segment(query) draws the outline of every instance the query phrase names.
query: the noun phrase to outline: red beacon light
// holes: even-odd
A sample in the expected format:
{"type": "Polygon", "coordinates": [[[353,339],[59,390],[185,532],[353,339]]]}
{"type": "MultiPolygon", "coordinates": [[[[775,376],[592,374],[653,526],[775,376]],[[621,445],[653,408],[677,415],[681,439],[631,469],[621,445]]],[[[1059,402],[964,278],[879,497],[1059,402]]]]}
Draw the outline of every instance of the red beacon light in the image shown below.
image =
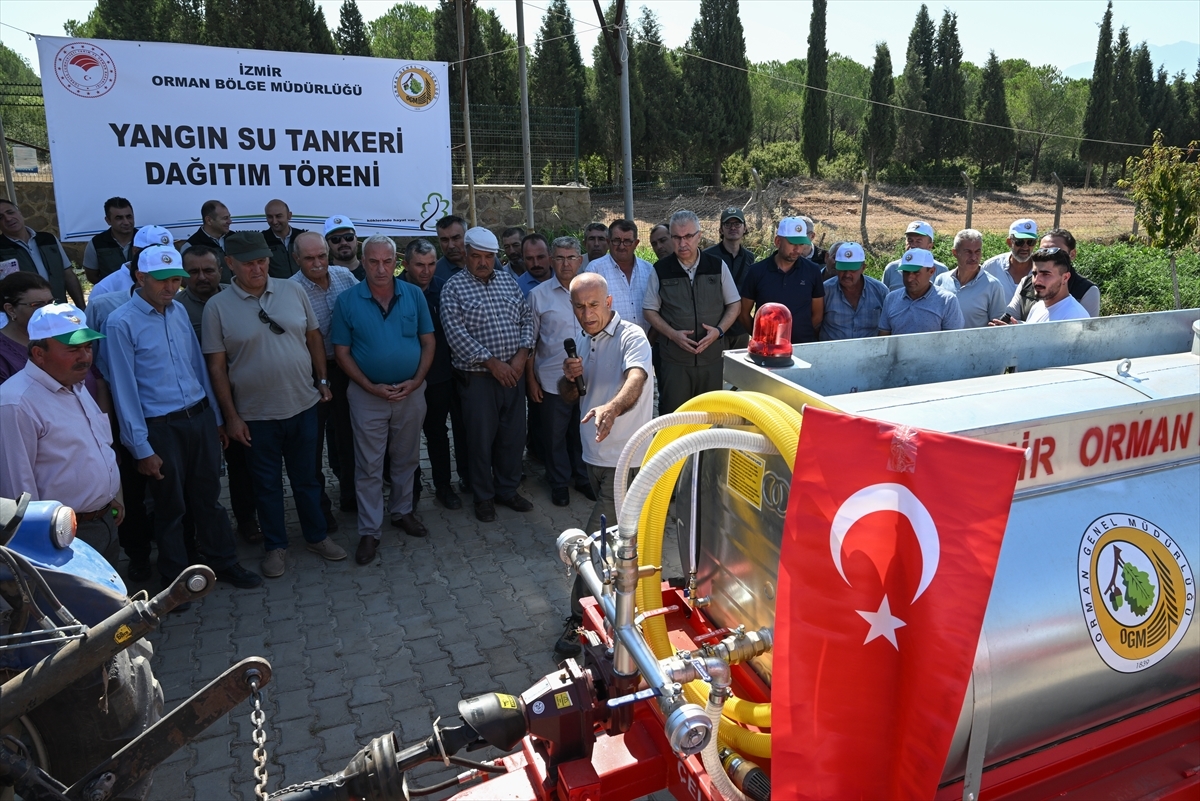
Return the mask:
{"type": "Polygon", "coordinates": [[[765,367],[786,367],[793,365],[791,336],[792,330],[792,316],[790,311],[785,305],[778,303],[767,303],[758,309],[754,318],[754,331],[748,347],[749,357],[753,362],[765,367]]]}

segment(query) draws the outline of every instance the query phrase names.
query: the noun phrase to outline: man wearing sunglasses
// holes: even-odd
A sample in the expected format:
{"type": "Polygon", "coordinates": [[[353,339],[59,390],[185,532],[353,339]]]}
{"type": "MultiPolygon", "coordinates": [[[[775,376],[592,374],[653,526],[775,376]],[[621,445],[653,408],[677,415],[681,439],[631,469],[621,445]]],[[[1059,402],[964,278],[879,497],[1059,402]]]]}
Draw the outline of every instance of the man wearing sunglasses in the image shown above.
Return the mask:
{"type": "Polygon", "coordinates": [[[226,262],[234,277],[229,289],[219,293],[206,304],[202,331],[204,351],[215,394],[224,415],[226,436],[247,446],[266,555],[261,567],[265,576],[274,578],[284,574],[288,534],[285,523],[282,474],[285,463],[307,549],[332,562],[346,558],[346,552],[327,537],[327,520],[322,508],[322,489],[316,479],[317,403],[330,401],[325,347],[316,316],[301,284],[269,277],[270,249],[260,231],[235,232],[225,238],[226,262]]]}
{"type": "Polygon", "coordinates": [[[700,224],[695,212],[684,210],[672,214],[669,226],[674,253],[656,263],[643,300],[643,315],[659,336],[661,370],[659,377],[659,415],[673,412],[684,402],[702,393],[721,389],[723,341],[726,333],[737,318],[741,305],[741,298],[728,267],[720,258],[700,251],[700,224]]]}
{"type": "Polygon", "coordinates": [[[328,248],[328,265],[343,267],[350,271],[355,279],[359,281],[365,280],[365,270],[361,264],[358,255],[358,243],[356,229],[349,217],[345,215],[334,215],[326,219],[324,226],[324,234],[328,248]]]}
{"type": "Polygon", "coordinates": [[[981,268],[999,280],[1006,299],[1012,298],[1022,280],[1033,271],[1032,255],[1038,244],[1038,231],[1036,222],[1031,219],[1018,219],[1011,224],[1007,241],[1009,252],[1000,254],[987,259],[981,268]]]}

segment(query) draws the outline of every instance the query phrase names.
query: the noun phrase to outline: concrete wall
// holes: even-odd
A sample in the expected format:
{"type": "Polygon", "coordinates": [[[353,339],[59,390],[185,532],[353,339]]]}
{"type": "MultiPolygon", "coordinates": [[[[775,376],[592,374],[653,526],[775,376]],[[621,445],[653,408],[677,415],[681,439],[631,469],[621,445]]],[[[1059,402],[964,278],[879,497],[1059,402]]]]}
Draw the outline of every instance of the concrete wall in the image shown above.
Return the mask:
{"type": "MultiPolygon", "coordinates": [[[[590,194],[587,186],[534,186],[535,220],[538,228],[545,230],[572,228],[581,230],[591,219],[590,194]]],[[[504,227],[525,225],[524,187],[520,185],[476,186],[476,204],[479,223],[499,234],[504,227]]],[[[29,226],[35,229],[59,233],[52,182],[18,182],[15,186],[18,202],[29,226]]],[[[465,185],[454,185],[453,190],[454,212],[469,220],[467,189],[465,185]]],[[[81,263],[84,243],[64,243],[68,253],[77,264],[81,263]]],[[[142,223],[151,221],[143,217],[142,223]]]]}

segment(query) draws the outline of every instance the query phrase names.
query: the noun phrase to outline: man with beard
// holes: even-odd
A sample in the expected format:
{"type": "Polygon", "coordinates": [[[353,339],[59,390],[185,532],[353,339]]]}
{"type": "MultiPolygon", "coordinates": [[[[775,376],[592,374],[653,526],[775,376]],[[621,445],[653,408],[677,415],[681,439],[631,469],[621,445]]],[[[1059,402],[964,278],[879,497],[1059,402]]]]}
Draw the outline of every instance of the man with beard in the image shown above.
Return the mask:
{"type": "Polygon", "coordinates": [[[1011,299],[1016,292],[1017,287],[1025,277],[1031,273],[1033,263],[1031,258],[1038,242],[1037,223],[1031,219],[1018,219],[1011,224],[1007,241],[1009,252],[990,257],[983,265],[983,269],[999,281],[1006,300],[1011,299]]]}
{"type": "Polygon", "coordinates": [[[359,281],[365,280],[365,272],[358,257],[358,243],[355,226],[347,215],[336,215],[326,219],[324,226],[324,236],[329,249],[328,256],[329,264],[346,268],[359,281]]]}
{"type": "Polygon", "coordinates": [[[508,227],[501,233],[501,244],[504,251],[507,265],[514,274],[519,276],[525,272],[522,257],[522,243],[526,233],[522,227],[508,227]]]}
{"type": "MultiPolygon", "coordinates": [[[[1032,306],[1025,323],[1051,322],[1078,319],[1086,319],[1090,316],[1087,311],[1070,293],[1068,286],[1073,267],[1069,254],[1063,248],[1042,248],[1032,254],[1031,259],[1033,275],[1032,283],[1038,301],[1032,306]]],[[[991,325],[1014,324],[1020,321],[1007,321],[1002,318],[992,321],[991,325]]]]}

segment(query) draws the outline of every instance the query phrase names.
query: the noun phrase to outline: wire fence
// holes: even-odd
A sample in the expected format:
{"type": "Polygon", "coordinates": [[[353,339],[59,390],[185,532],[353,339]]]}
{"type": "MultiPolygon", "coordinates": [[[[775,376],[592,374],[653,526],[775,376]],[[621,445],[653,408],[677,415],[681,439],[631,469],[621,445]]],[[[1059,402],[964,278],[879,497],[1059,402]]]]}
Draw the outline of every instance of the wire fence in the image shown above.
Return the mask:
{"type": "MultiPolygon", "coordinates": [[[[470,105],[472,155],[474,164],[474,179],[477,184],[525,184],[520,106],[470,105]]],[[[530,106],[530,146],[533,180],[536,184],[559,185],[580,180],[579,137],[580,113],[579,108],[534,107],[530,106]]],[[[461,106],[450,110],[453,174],[456,183],[466,183],[465,166],[466,150],[461,106]]]]}

